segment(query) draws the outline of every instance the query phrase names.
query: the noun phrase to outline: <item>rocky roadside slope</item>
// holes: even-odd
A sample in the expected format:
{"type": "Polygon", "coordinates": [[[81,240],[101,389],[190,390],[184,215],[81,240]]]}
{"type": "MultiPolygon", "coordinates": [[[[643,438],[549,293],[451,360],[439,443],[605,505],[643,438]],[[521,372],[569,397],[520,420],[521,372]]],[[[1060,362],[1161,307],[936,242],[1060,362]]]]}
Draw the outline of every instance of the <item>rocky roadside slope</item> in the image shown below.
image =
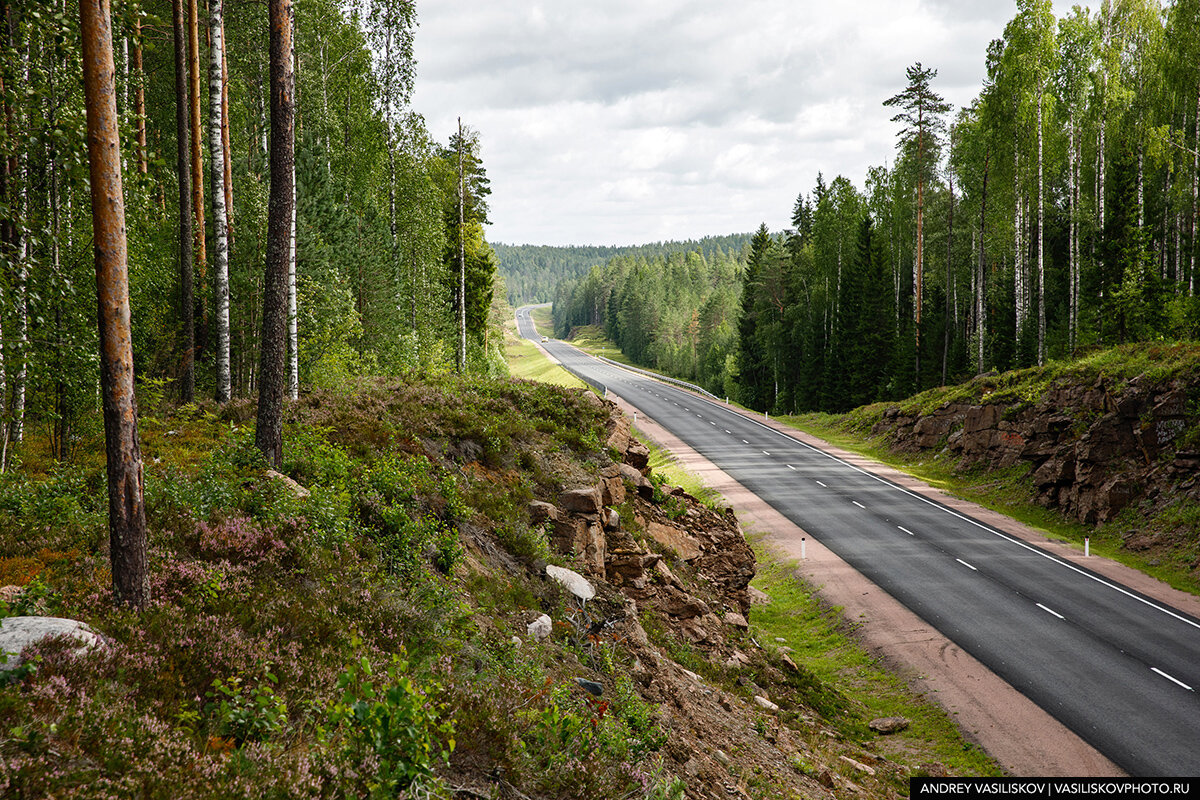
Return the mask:
{"type": "MultiPolygon", "coordinates": [[[[1200,371],[1195,346],[1179,345],[1186,350],[1185,367],[1145,371],[1135,375],[1080,364],[1065,370],[1046,368],[980,376],[962,387],[931,392],[899,405],[878,405],[859,415],[855,426],[885,440],[898,452],[928,452],[955,459],[959,470],[1026,467],[1033,501],[1086,525],[1116,524],[1126,548],[1136,550],[1162,547],[1195,549],[1198,534],[1195,510],[1200,507],[1200,371]]],[[[1190,568],[1195,575],[1200,563],[1194,551],[1190,568]]]]}
{"type": "MultiPolygon", "coordinates": [[[[731,509],[713,510],[679,488],[652,482],[646,447],[630,435],[629,420],[607,402],[587,396],[610,410],[607,445],[621,460],[601,469],[599,483],[566,490],[555,501],[534,500],[529,503],[530,522],[547,526],[553,551],[568,558],[587,581],[571,605],[573,619],[553,619],[527,611],[523,636],[549,644],[557,638],[567,642],[586,624],[589,637],[610,637],[627,651],[637,692],[658,709],[655,720],[667,736],[663,745],[664,768],[684,782],[688,798],[772,797],[895,796],[911,775],[946,774],[942,765],[903,757],[907,744],[882,739],[905,730],[909,721],[899,718],[857,721],[869,738],[852,740],[834,717],[855,717],[846,699],[795,662],[786,648],[756,639],[749,630],[755,604],[771,600],[748,586],[755,573],[755,558],[731,509]]],[[[499,554],[482,539],[469,544],[476,568],[495,568],[499,554]]],[[[536,560],[528,564],[508,563],[509,569],[557,574],[568,592],[575,582],[558,568],[536,560]]],[[[454,777],[486,796],[495,777],[482,770],[454,777]]]]}

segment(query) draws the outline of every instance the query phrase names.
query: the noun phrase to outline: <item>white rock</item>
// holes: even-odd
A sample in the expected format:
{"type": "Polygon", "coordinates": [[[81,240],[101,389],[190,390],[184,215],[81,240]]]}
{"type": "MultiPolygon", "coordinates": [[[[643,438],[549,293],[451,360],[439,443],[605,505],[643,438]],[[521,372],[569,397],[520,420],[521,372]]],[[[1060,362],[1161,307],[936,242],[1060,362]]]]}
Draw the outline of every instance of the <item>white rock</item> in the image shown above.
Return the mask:
{"type": "Polygon", "coordinates": [[[25,648],[48,637],[64,635],[72,636],[82,644],[76,650],[77,655],[104,643],[102,637],[83,622],[69,619],[39,616],[20,616],[0,619],[0,648],[7,656],[7,662],[0,665],[0,670],[12,670],[22,663],[22,653],[25,648]]]}
{"type": "Polygon", "coordinates": [[[291,492],[297,498],[309,498],[312,492],[290,477],[271,469],[267,469],[264,474],[272,479],[283,483],[291,492]]]}
{"type": "Polygon", "coordinates": [[[548,615],[543,614],[527,626],[527,632],[529,637],[539,640],[545,640],[550,636],[552,629],[552,620],[548,615]]]}
{"type": "Polygon", "coordinates": [[[761,696],[754,696],[753,701],[762,708],[768,711],[775,712],[780,711],[780,707],[765,697],[761,696]]]}
{"type": "Polygon", "coordinates": [[[569,569],[550,564],[548,564],[545,569],[547,575],[557,581],[580,600],[585,602],[595,597],[595,589],[588,580],[581,575],[569,569]]]}

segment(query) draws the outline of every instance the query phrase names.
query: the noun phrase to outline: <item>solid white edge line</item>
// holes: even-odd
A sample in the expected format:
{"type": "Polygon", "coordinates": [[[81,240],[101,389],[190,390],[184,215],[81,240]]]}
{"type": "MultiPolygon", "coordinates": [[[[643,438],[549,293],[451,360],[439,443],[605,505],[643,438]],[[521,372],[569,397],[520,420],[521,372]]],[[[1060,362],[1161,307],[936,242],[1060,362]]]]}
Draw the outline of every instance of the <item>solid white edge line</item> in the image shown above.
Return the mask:
{"type": "Polygon", "coordinates": [[[977,568],[962,559],[956,558],[956,561],[974,571],[977,571],[977,568]]]}
{"type": "Polygon", "coordinates": [[[866,511],[866,507],[857,501],[852,501],[853,504],[866,511]]]}
{"type": "Polygon", "coordinates": [[[766,425],[752,418],[727,409],[723,406],[696,395],[695,398],[727,413],[734,414],[744,421],[753,424],[855,471],[885,485],[1020,547],[1115,591],[1194,628],[1200,630],[1200,624],[1150,600],[1139,596],[1127,589],[1088,572],[1072,563],[1062,560],[1027,543],[958,512],[882,477],[856,466],[818,448],[801,441],[786,433],[766,425]]]}
{"type": "Polygon", "coordinates": [[[1035,604],[1043,610],[1062,620],[1066,620],[1064,616],[1046,606],[1040,603],[1035,604]]]}
{"type": "Polygon", "coordinates": [[[911,536],[915,536],[915,534],[910,530],[902,526],[897,526],[898,529],[902,531],[911,536]]]}
{"type": "Polygon", "coordinates": [[[1195,690],[1190,686],[1156,667],[1151,667],[1152,671],[1180,686],[1190,691],[1194,692],[1195,690]]]}

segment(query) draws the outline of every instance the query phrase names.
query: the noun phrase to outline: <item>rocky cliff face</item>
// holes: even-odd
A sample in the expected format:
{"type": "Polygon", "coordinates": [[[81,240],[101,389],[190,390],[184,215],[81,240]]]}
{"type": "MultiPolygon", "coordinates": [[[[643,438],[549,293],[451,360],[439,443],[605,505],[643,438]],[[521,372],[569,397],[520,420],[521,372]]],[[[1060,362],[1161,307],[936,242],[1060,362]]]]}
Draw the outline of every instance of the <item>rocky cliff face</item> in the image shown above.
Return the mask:
{"type": "Polygon", "coordinates": [[[925,414],[906,414],[899,406],[886,410],[871,432],[886,435],[897,449],[946,451],[959,457],[961,466],[1005,467],[1028,462],[1038,502],[1088,524],[1108,522],[1130,505],[1146,502],[1155,505],[1184,499],[1200,503],[1200,381],[1179,378],[1161,382],[1138,377],[1126,382],[1100,376],[1088,384],[1065,378],[1054,381],[1036,399],[947,403],[925,414]]]}
{"type": "Polygon", "coordinates": [[[731,509],[718,512],[703,505],[677,487],[664,486],[657,491],[649,479],[648,450],[630,434],[629,420],[614,409],[609,423],[607,444],[621,456],[621,463],[603,467],[598,484],[565,490],[555,503],[534,500],[530,505],[531,522],[549,526],[551,546],[560,554],[574,556],[585,575],[605,581],[643,609],[659,613],[690,641],[700,646],[721,647],[728,625],[744,631],[750,607],[748,586],[755,573],[755,558],[731,509]],[[669,562],[691,573],[686,583],[674,574],[669,562]],[[616,509],[617,505],[626,508],[625,521],[616,509]]]}

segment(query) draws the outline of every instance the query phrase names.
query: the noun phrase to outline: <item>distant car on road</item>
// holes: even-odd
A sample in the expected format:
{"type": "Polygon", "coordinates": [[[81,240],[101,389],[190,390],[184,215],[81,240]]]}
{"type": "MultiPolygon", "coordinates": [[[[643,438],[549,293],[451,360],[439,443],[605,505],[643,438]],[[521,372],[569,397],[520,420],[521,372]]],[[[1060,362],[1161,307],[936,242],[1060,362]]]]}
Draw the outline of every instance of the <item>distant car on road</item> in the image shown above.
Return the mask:
{"type": "Polygon", "coordinates": [[[548,342],[548,337],[544,336],[541,337],[541,342],[548,342]]]}

